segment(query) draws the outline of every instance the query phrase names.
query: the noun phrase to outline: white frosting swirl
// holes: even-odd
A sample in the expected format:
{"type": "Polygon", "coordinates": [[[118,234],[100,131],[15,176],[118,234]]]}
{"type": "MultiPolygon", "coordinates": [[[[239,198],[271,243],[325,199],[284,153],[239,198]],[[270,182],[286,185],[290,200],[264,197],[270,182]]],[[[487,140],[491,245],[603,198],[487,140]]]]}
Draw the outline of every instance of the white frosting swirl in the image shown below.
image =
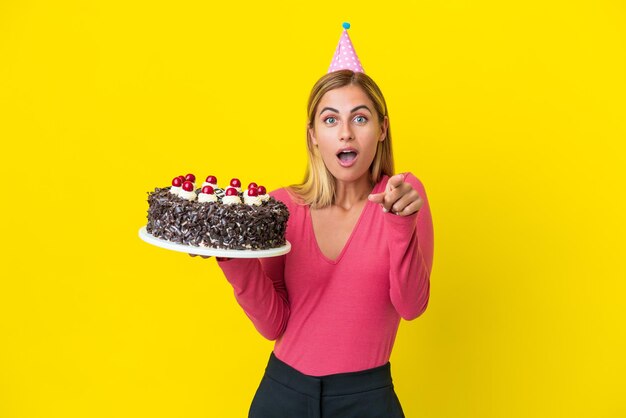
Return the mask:
{"type": "Polygon", "coordinates": [[[182,191],[182,187],[180,186],[171,186],[169,192],[174,195],[179,196],[180,192],[182,191]]]}
{"type": "Polygon", "coordinates": [[[270,195],[266,193],[267,194],[259,195],[259,199],[260,198],[262,202],[266,202],[269,201],[270,197],[270,195]]]}
{"type": "Polygon", "coordinates": [[[205,181],[202,185],[202,187],[209,186],[213,187],[214,189],[218,188],[217,184],[211,183],[205,181]]]}
{"type": "Polygon", "coordinates": [[[189,191],[181,190],[179,193],[179,197],[183,198],[183,199],[191,201],[195,200],[197,196],[195,192],[192,190],[193,191],[189,191]]]}
{"type": "Polygon", "coordinates": [[[238,195],[237,197],[236,195],[234,196],[224,196],[221,203],[229,205],[230,204],[240,204],[241,202],[241,200],[238,195]]]}
{"type": "Polygon", "coordinates": [[[198,196],[198,201],[203,203],[210,202],[217,202],[218,200],[216,195],[214,194],[200,193],[198,196]]]}
{"type": "Polygon", "coordinates": [[[260,196],[250,196],[246,194],[244,194],[244,202],[245,204],[258,206],[262,204],[262,200],[260,196]]]}

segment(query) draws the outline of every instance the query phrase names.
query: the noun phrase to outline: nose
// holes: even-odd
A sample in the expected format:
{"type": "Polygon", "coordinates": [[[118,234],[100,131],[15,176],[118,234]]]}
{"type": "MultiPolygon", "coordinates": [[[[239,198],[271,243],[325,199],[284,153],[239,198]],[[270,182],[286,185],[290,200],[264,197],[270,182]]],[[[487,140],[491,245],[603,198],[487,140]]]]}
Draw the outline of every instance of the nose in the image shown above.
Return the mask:
{"type": "Polygon", "coordinates": [[[346,141],[354,139],[353,133],[351,127],[349,123],[342,123],[341,126],[340,132],[339,132],[341,141],[346,141]]]}

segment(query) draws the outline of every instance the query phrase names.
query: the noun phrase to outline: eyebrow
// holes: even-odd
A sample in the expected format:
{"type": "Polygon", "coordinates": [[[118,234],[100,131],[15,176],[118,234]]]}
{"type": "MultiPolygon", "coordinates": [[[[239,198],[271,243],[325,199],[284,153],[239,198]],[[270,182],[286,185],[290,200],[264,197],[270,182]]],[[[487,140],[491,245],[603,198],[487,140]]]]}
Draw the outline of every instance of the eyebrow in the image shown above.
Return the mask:
{"type": "MultiPolygon", "coordinates": [[[[372,113],[370,109],[365,105],[359,105],[351,110],[351,114],[352,113],[362,108],[368,109],[367,110],[371,113],[372,113]]],[[[319,114],[321,115],[324,111],[328,110],[332,111],[336,113],[338,113],[340,112],[336,109],[330,107],[326,107],[322,109],[319,114]]]]}

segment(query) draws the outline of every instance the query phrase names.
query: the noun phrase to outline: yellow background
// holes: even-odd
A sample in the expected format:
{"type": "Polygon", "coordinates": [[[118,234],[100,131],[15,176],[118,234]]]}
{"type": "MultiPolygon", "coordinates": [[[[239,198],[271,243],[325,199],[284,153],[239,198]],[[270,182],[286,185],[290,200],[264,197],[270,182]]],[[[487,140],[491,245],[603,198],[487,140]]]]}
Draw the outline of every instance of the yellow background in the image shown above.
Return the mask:
{"type": "Polygon", "coordinates": [[[216,263],[146,245],[136,235],[145,221],[147,192],[186,172],[262,182],[270,189],[300,181],[305,165],[304,129],[306,97],[315,80],[326,72],[345,21],[352,22],[351,37],[365,69],[380,85],[389,104],[397,171],[413,171],[426,185],[435,225],[435,254],[430,305],[424,316],[401,325],[392,360],[396,389],[408,417],[624,417],[626,259],[625,255],[626,7],[623,1],[480,1],[249,3],[236,2],[12,1],[0,2],[0,59],[1,217],[2,255],[0,286],[0,418],[103,417],[244,417],[273,345],[259,336],[236,302],[216,263]]]}

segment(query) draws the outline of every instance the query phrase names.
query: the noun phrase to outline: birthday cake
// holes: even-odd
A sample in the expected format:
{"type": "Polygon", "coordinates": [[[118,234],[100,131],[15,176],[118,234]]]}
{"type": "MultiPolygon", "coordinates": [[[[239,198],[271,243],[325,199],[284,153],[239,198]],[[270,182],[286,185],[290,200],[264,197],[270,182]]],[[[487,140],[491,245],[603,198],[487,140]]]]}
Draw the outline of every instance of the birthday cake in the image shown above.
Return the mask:
{"type": "Polygon", "coordinates": [[[238,250],[260,250],[276,248],[286,245],[285,234],[289,213],[285,204],[268,195],[265,187],[251,182],[246,190],[242,190],[240,180],[233,178],[227,188],[218,187],[216,176],[208,176],[200,188],[196,188],[194,174],[187,175],[175,177],[169,187],[155,188],[153,192],[148,192],[148,220],[146,231],[155,237],[177,243],[194,246],[238,250]]]}

